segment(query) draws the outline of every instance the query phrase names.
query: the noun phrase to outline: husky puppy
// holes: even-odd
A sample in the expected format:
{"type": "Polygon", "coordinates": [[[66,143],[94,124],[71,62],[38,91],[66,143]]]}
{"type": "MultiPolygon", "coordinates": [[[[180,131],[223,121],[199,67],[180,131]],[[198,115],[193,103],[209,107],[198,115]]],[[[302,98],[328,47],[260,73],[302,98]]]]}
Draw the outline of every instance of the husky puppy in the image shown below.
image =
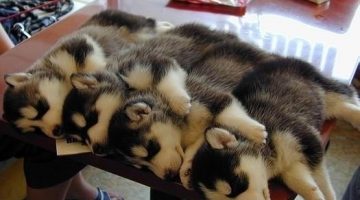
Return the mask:
{"type": "Polygon", "coordinates": [[[85,73],[79,73],[71,75],[71,81],[75,89],[71,90],[65,100],[62,116],[72,116],[70,117],[63,117],[62,126],[62,134],[68,139],[85,142],[92,148],[93,152],[100,154],[107,151],[104,145],[97,145],[100,144],[106,143],[107,139],[102,133],[108,131],[104,129],[108,126],[113,113],[121,107],[126,98],[126,92],[128,88],[125,82],[120,77],[113,73],[112,73],[105,70],[100,73],[89,74],[85,73]]]}
{"type": "Polygon", "coordinates": [[[173,180],[177,175],[182,163],[183,151],[181,145],[181,131],[180,127],[183,122],[183,117],[175,113],[165,102],[161,94],[154,90],[140,91],[130,91],[129,95],[124,103],[124,107],[116,112],[113,116],[109,124],[108,141],[107,145],[125,157],[134,166],[140,168],[147,168],[160,178],[167,180],[173,180]],[[162,151],[165,149],[169,151],[162,151]]]}
{"type": "Polygon", "coordinates": [[[106,59],[111,53],[116,52],[122,49],[131,47],[134,38],[144,38],[136,35],[139,33],[144,33],[148,32],[152,33],[166,28],[159,28],[154,20],[117,11],[103,11],[90,19],[85,26],[76,32],[62,39],[45,55],[33,64],[33,66],[26,72],[22,72],[4,75],[5,81],[8,86],[4,95],[4,118],[15,125],[22,132],[32,132],[38,129],[50,137],[58,137],[60,134],[61,115],[65,98],[71,88],[69,78],[72,73],[81,72],[91,72],[104,69],[106,63],[106,59]],[[115,21],[117,21],[115,25],[111,25],[115,21]]]}
{"type": "Polygon", "coordinates": [[[265,145],[257,145],[243,138],[235,139],[239,136],[233,133],[231,129],[221,128],[210,128],[206,134],[206,142],[199,150],[193,159],[191,175],[191,181],[194,188],[199,191],[208,199],[270,199],[267,180],[276,177],[280,177],[288,187],[307,200],[320,199],[332,200],[336,198],[325,167],[324,154],[320,139],[320,129],[324,120],[332,117],[343,119],[350,123],[357,128],[360,123],[360,106],[357,94],[353,88],[320,75],[310,64],[293,58],[284,58],[262,64],[254,71],[248,74],[240,81],[238,86],[234,89],[233,93],[243,104],[247,108],[249,115],[265,125],[270,135],[265,145]]]}

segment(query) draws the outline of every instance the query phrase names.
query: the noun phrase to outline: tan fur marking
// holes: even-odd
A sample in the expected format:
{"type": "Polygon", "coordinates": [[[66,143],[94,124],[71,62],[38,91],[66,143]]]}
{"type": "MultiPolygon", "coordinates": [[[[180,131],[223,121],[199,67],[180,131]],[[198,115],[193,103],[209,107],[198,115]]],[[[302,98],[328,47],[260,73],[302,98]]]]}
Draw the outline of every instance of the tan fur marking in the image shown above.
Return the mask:
{"type": "Polygon", "coordinates": [[[80,113],[74,113],[72,116],[72,120],[78,127],[82,128],[86,126],[86,121],[84,116],[80,113]]]}
{"type": "Polygon", "coordinates": [[[123,79],[128,83],[130,87],[140,90],[144,90],[150,88],[152,85],[153,81],[153,77],[151,72],[150,71],[150,66],[144,66],[137,64],[136,64],[132,70],[131,69],[130,73],[125,76],[123,76],[123,79]]]}
{"type": "Polygon", "coordinates": [[[106,59],[104,53],[102,49],[97,42],[94,41],[90,36],[86,35],[83,36],[85,37],[87,42],[94,48],[94,52],[86,57],[85,61],[85,65],[83,69],[81,70],[84,72],[93,72],[104,69],[106,65],[106,59]]]}
{"type": "Polygon", "coordinates": [[[148,152],[144,146],[137,145],[139,146],[135,146],[131,148],[131,152],[136,156],[142,158],[144,158],[148,156],[148,152]]]}
{"type": "Polygon", "coordinates": [[[230,194],[232,190],[230,184],[225,181],[221,180],[217,180],[215,184],[215,188],[221,193],[225,195],[229,195],[230,194]]]}
{"type": "Polygon", "coordinates": [[[22,109],[21,107],[20,112],[22,115],[23,116],[28,119],[32,119],[36,117],[38,115],[38,111],[33,107],[32,106],[28,106],[23,108],[22,109]]]}
{"type": "Polygon", "coordinates": [[[114,94],[102,94],[98,99],[95,104],[95,107],[98,112],[99,110],[98,122],[88,130],[88,135],[91,141],[91,145],[96,144],[106,144],[107,142],[108,129],[110,120],[113,114],[121,105],[123,101],[122,97],[120,95],[114,94]]]}

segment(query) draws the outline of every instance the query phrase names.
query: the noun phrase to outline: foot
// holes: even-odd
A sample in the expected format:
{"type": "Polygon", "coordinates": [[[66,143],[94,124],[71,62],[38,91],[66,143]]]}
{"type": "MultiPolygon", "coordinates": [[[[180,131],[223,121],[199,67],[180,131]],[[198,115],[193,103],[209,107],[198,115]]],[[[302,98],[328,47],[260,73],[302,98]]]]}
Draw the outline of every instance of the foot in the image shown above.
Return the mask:
{"type": "Polygon", "coordinates": [[[314,185],[311,189],[311,192],[309,192],[310,196],[309,194],[309,199],[314,200],[325,200],[325,199],[322,193],[319,188],[319,187],[314,185]]]}
{"type": "Polygon", "coordinates": [[[191,100],[189,96],[188,96],[186,92],[185,94],[171,97],[171,99],[169,99],[169,103],[171,108],[173,111],[181,116],[185,116],[186,115],[190,112],[191,104],[191,100]]]}
{"type": "Polygon", "coordinates": [[[67,143],[70,143],[83,142],[81,138],[77,135],[67,135],[65,138],[67,143]]]}
{"type": "Polygon", "coordinates": [[[266,139],[268,135],[265,126],[255,121],[254,122],[256,123],[249,124],[249,125],[245,127],[241,127],[239,131],[244,134],[245,137],[257,143],[266,143],[266,139]]]}
{"type": "Polygon", "coordinates": [[[264,197],[265,200],[271,200],[270,197],[270,192],[268,187],[265,187],[267,188],[263,189],[263,193],[264,197]]]}
{"type": "Polygon", "coordinates": [[[117,193],[112,192],[108,191],[109,192],[99,189],[101,188],[97,188],[98,192],[98,194],[95,200],[125,200],[123,196],[117,193]]]}

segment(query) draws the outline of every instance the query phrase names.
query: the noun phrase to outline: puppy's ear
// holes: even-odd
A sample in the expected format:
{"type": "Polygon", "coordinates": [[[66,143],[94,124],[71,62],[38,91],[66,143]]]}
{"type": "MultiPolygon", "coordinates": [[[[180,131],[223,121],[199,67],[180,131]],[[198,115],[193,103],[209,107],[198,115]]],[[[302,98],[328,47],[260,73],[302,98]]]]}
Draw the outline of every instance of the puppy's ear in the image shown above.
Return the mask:
{"type": "Polygon", "coordinates": [[[140,122],[151,113],[151,109],[152,110],[150,106],[144,102],[139,102],[129,105],[125,108],[125,112],[128,118],[133,122],[140,122]]]}
{"type": "Polygon", "coordinates": [[[21,72],[19,73],[6,74],[4,77],[6,84],[11,87],[16,87],[23,84],[24,83],[30,79],[31,79],[32,75],[33,74],[21,72]]]}
{"type": "Polygon", "coordinates": [[[212,128],[206,131],[206,139],[212,148],[216,149],[233,148],[237,146],[239,144],[235,136],[228,131],[224,129],[220,128],[212,128]]]}
{"type": "Polygon", "coordinates": [[[71,82],[74,88],[75,88],[79,90],[89,89],[93,89],[97,87],[99,83],[98,82],[96,78],[92,75],[83,73],[78,73],[76,74],[72,74],[70,77],[71,82]]]}

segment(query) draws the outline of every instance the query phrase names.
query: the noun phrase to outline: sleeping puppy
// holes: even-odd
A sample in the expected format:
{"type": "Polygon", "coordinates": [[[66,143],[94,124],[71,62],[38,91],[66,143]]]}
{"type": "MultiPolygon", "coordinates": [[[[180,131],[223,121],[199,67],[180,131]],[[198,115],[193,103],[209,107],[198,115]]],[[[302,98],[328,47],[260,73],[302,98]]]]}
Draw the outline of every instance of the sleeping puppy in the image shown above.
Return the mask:
{"type": "Polygon", "coordinates": [[[184,120],[183,116],[179,115],[172,110],[168,104],[164,103],[165,99],[158,92],[153,90],[143,91],[135,91],[130,91],[123,107],[115,112],[110,122],[108,134],[106,135],[107,143],[104,148],[109,147],[116,152],[122,155],[134,166],[138,168],[145,168],[150,170],[157,176],[166,180],[173,180],[177,175],[183,160],[183,151],[181,145],[181,126],[184,120]]]}
{"type": "Polygon", "coordinates": [[[160,31],[166,30],[169,26],[161,27],[155,21],[155,20],[118,11],[106,10],[94,16],[80,29],[74,33],[61,39],[58,43],[41,58],[34,63],[28,71],[4,75],[5,81],[8,86],[4,95],[4,118],[14,125],[22,132],[31,132],[39,130],[50,137],[56,138],[61,136],[60,126],[62,121],[61,115],[65,98],[71,89],[70,79],[70,75],[77,72],[92,72],[104,69],[107,57],[112,53],[129,48],[134,45],[134,41],[140,40],[149,37],[143,37],[144,34],[152,35],[160,31]]]}
{"type": "Polygon", "coordinates": [[[320,138],[320,132],[324,119],[335,118],[343,119],[358,128],[360,122],[360,106],[357,94],[352,87],[324,77],[308,63],[292,58],[284,58],[262,64],[255,71],[248,73],[234,90],[233,94],[248,110],[249,115],[265,125],[269,134],[266,144],[258,145],[246,139],[240,137],[231,129],[224,127],[214,127],[207,130],[205,141],[194,157],[192,165],[191,178],[192,187],[203,194],[206,199],[234,199],[238,200],[245,199],[270,199],[267,181],[275,177],[280,177],[288,187],[300,195],[306,200],[321,199],[331,200],[336,198],[325,167],[324,154],[320,138]]]}

